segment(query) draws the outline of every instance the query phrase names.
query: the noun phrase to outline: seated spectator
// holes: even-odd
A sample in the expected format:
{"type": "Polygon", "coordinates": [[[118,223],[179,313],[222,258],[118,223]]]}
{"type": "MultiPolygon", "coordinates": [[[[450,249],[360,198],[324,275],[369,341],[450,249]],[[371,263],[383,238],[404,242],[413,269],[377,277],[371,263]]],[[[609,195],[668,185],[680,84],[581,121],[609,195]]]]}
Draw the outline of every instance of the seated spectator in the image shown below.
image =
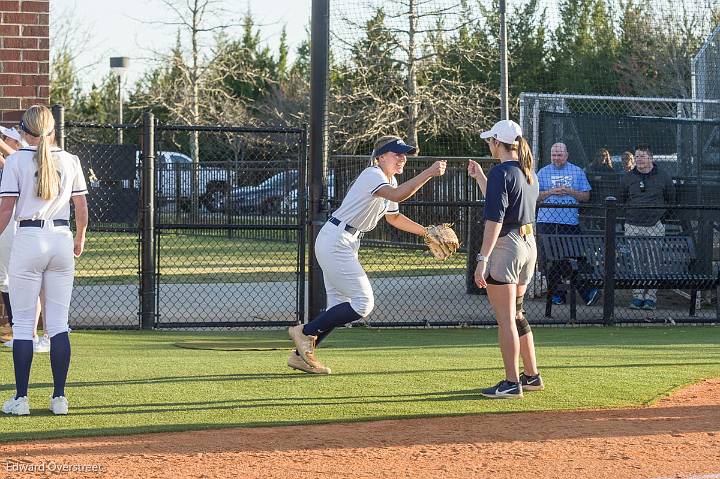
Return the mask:
{"type": "Polygon", "coordinates": [[[635,159],[633,153],[629,151],[625,151],[622,155],[621,159],[623,167],[624,172],[628,172],[632,171],[635,166],[635,159]]]}
{"type": "Polygon", "coordinates": [[[586,174],[607,174],[614,173],[613,165],[611,157],[609,151],[604,148],[600,148],[596,153],[594,160],[585,169],[586,174]]]}
{"type": "MultiPolygon", "coordinates": [[[[637,146],[635,153],[636,164],[635,168],[623,176],[618,200],[628,206],[649,206],[670,205],[675,203],[676,192],[671,177],[654,163],[651,147],[643,144],[637,146]]],[[[626,208],[625,236],[665,236],[665,226],[662,221],[667,209],[631,208],[626,208]]],[[[656,310],[657,289],[634,289],[630,309],[656,310]]]]}
{"type": "MultiPolygon", "coordinates": [[[[538,171],[539,186],[540,192],[538,201],[542,203],[564,205],[576,205],[589,200],[591,187],[583,170],[574,164],[568,161],[568,152],[565,143],[557,143],[551,146],[551,163],[538,171]]],[[[577,208],[556,208],[544,207],[539,209],[537,217],[537,231],[539,237],[544,234],[561,235],[578,235],[582,233],[579,223],[579,213],[577,208]]],[[[567,264],[556,265],[545,272],[548,280],[549,291],[553,291],[552,304],[564,304],[566,300],[564,292],[557,292],[556,287],[561,282],[563,274],[568,274],[572,268],[567,264]]],[[[586,304],[591,306],[599,297],[599,290],[594,288],[579,288],[579,292],[586,304]]],[[[541,263],[544,267],[544,261],[541,257],[541,263]]]]}

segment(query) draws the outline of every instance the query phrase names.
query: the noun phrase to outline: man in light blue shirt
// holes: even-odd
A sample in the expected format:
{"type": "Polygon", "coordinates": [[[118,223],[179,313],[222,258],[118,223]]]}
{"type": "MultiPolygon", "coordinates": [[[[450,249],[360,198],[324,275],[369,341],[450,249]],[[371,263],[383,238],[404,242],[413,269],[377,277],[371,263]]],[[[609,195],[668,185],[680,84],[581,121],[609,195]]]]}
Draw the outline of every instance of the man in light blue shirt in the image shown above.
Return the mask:
{"type": "MultiPolygon", "coordinates": [[[[551,163],[538,171],[538,175],[540,191],[539,202],[549,204],[576,204],[589,200],[591,187],[583,170],[568,160],[567,146],[563,143],[555,143],[551,149],[551,163]]],[[[541,223],[549,225],[579,225],[578,208],[539,208],[537,222],[539,227],[541,223]]]]}
{"type": "MultiPolygon", "coordinates": [[[[567,146],[563,143],[555,143],[551,148],[551,163],[538,171],[540,193],[538,201],[545,204],[574,205],[589,200],[591,187],[583,170],[576,165],[568,161],[568,155],[567,146]]],[[[537,234],[577,235],[581,234],[578,208],[560,208],[544,207],[539,209],[537,217],[537,234]]],[[[553,291],[560,282],[565,268],[552,268],[547,274],[549,291],[553,291]]],[[[593,304],[599,297],[598,289],[580,289],[580,293],[587,305],[593,304]]],[[[552,300],[554,304],[565,304],[564,293],[554,292],[552,300]]]]}

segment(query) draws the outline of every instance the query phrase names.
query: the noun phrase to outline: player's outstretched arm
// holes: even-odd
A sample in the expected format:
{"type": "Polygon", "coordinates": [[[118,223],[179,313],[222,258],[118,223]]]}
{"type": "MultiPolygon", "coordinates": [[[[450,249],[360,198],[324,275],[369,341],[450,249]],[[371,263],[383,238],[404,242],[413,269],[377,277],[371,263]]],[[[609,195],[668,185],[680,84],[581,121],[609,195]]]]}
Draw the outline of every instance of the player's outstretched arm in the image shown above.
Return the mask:
{"type": "Polygon", "coordinates": [[[383,187],[374,193],[375,195],[397,203],[404,201],[411,197],[426,183],[434,176],[441,176],[445,173],[446,165],[446,161],[439,160],[416,176],[401,184],[395,188],[389,185],[383,187]]]}
{"type": "Polygon", "coordinates": [[[472,160],[468,160],[468,175],[476,180],[483,196],[485,196],[487,187],[487,178],[480,164],[472,160]]]}
{"type": "Polygon", "coordinates": [[[386,214],[385,217],[389,224],[398,229],[404,231],[421,236],[425,236],[426,232],[426,228],[420,224],[414,221],[402,214],[386,214]]]}

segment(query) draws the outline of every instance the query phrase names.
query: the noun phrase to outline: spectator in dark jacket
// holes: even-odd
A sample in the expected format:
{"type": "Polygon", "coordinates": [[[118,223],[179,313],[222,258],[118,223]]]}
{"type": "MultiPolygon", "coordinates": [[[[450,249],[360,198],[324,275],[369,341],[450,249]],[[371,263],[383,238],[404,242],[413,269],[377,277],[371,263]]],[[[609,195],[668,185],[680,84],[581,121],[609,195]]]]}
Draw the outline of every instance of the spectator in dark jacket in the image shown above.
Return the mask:
{"type": "MultiPolygon", "coordinates": [[[[619,201],[630,206],[647,206],[670,205],[674,203],[676,195],[674,185],[669,175],[654,164],[652,152],[649,145],[639,145],[635,152],[636,167],[622,177],[619,195],[619,201]]],[[[666,209],[639,209],[628,208],[626,211],[625,236],[665,236],[665,226],[662,221],[667,211],[666,209]]],[[[657,289],[635,289],[633,293],[633,297],[630,307],[635,309],[655,310],[657,289]]]]}

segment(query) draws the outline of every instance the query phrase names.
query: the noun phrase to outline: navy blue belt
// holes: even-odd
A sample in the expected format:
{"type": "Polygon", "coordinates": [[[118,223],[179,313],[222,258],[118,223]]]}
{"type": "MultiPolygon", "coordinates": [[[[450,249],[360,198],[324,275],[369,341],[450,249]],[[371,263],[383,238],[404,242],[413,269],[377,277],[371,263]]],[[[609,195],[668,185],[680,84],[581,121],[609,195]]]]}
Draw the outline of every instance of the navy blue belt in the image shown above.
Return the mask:
{"type": "MultiPolygon", "coordinates": [[[[344,230],[348,232],[353,235],[358,232],[358,229],[347,224],[345,224],[344,230]]],[[[339,227],[342,222],[338,219],[332,216],[327,220],[331,223],[339,227]]]]}
{"type": "MultiPolygon", "coordinates": [[[[18,226],[21,227],[43,227],[45,220],[20,220],[18,226]]],[[[70,224],[69,220],[61,219],[54,219],[53,222],[54,226],[69,226],[70,224]]]]}

